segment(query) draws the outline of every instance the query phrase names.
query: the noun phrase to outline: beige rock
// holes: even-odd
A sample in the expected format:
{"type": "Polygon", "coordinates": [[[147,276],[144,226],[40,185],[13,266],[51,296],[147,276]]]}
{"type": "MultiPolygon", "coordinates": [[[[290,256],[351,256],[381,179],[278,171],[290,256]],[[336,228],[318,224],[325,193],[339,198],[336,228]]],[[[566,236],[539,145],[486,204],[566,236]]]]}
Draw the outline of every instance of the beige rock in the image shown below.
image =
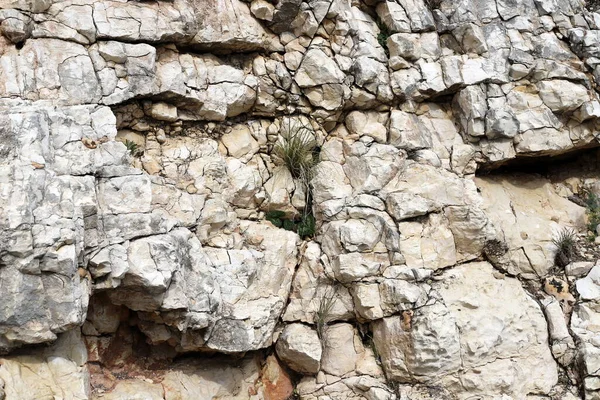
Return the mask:
{"type": "Polygon", "coordinates": [[[274,11],[275,7],[270,3],[264,0],[253,0],[251,4],[250,9],[253,15],[257,18],[266,21],[270,21],[273,19],[274,11]]]}
{"type": "Polygon", "coordinates": [[[248,5],[238,0],[218,0],[208,5],[203,2],[194,2],[197,18],[200,24],[200,28],[190,43],[205,50],[212,49],[218,50],[239,51],[275,50],[279,44],[274,35],[268,33],[252,15],[248,5]]]}
{"type": "Polygon", "coordinates": [[[423,124],[419,118],[414,114],[407,113],[399,110],[392,110],[390,120],[390,128],[389,137],[390,143],[398,148],[411,151],[432,147],[432,139],[429,130],[423,124]]]}
{"type": "Polygon", "coordinates": [[[310,49],[305,55],[303,61],[298,70],[294,78],[297,84],[302,88],[328,84],[337,84],[342,83],[345,76],[333,59],[329,57],[322,51],[318,49],[310,49]]]}
{"type": "Polygon", "coordinates": [[[351,324],[343,323],[329,325],[325,331],[323,353],[321,367],[325,373],[336,376],[347,376],[357,374],[366,374],[374,376],[379,376],[383,373],[376,363],[373,354],[365,348],[355,328],[351,324]]]}
{"type": "Polygon", "coordinates": [[[259,150],[259,144],[252,136],[249,127],[245,125],[235,125],[231,130],[231,131],[221,137],[222,142],[228,150],[229,156],[247,161],[259,150]]]}
{"type": "Polygon", "coordinates": [[[283,211],[291,214],[295,214],[296,210],[291,203],[293,193],[296,186],[295,182],[291,174],[286,167],[282,166],[275,168],[271,177],[265,182],[264,187],[266,195],[266,199],[263,205],[266,209],[283,211]]]}
{"type": "Polygon", "coordinates": [[[393,2],[382,2],[377,5],[376,11],[379,17],[388,29],[395,32],[411,32],[410,21],[404,8],[400,4],[393,2]]]}
{"type": "Polygon", "coordinates": [[[320,369],[320,365],[322,353],[322,345],[316,331],[309,327],[303,324],[295,323],[286,326],[280,336],[277,342],[276,347],[278,357],[292,369],[303,374],[316,374],[320,369]]]}
{"type": "Polygon", "coordinates": [[[436,270],[437,269],[451,266],[457,263],[457,257],[455,243],[452,232],[449,228],[448,222],[441,214],[430,214],[424,224],[417,222],[400,222],[398,225],[401,237],[400,246],[401,252],[404,256],[406,260],[406,265],[412,268],[423,268],[436,270]]]}
{"type": "Polygon", "coordinates": [[[446,307],[438,304],[418,310],[414,316],[407,314],[380,319],[373,323],[373,337],[376,348],[381,357],[383,368],[389,378],[395,381],[406,383],[414,383],[440,377],[447,374],[456,372],[460,366],[460,353],[459,332],[456,326],[454,317],[446,307]]]}
{"type": "Polygon", "coordinates": [[[30,400],[48,398],[59,398],[85,400],[89,399],[89,378],[86,365],[87,359],[87,351],[78,329],[62,334],[55,344],[40,351],[27,351],[24,355],[14,356],[8,356],[0,359],[0,381],[4,382],[4,392],[7,399],[17,399],[30,400]]]}
{"type": "MultiPolygon", "coordinates": [[[[199,399],[221,397],[237,400],[247,399],[250,393],[257,393],[259,398],[264,397],[269,388],[260,388],[257,384],[260,378],[260,359],[255,356],[249,356],[236,360],[230,358],[217,356],[207,359],[203,358],[176,363],[171,366],[160,384],[164,390],[164,400],[184,400],[194,398],[199,399]]],[[[276,379],[271,372],[266,372],[272,383],[276,379]]],[[[272,371],[274,367],[270,367],[267,371],[272,371]]],[[[280,381],[284,378],[279,376],[280,381]]]]}
{"type": "Polygon", "coordinates": [[[373,325],[375,343],[388,376],[399,382],[440,382],[443,386],[452,390],[458,398],[465,399],[475,394],[486,397],[502,392],[517,398],[523,398],[530,392],[548,393],[556,383],[558,378],[556,365],[547,346],[547,329],[544,317],[536,302],[528,297],[518,281],[512,278],[496,279],[493,274],[493,268],[487,263],[462,264],[444,273],[444,278],[433,286],[441,296],[439,302],[418,309],[410,319],[396,316],[377,321],[373,325]],[[522,373],[523,369],[531,372],[525,377],[522,373]]]}
{"type": "Polygon", "coordinates": [[[121,400],[126,398],[133,400],[164,400],[164,390],[162,385],[139,380],[126,380],[124,381],[118,382],[114,389],[107,393],[100,396],[93,397],[93,399],[121,400]]]}
{"type": "Polygon", "coordinates": [[[522,174],[509,177],[496,177],[476,178],[475,182],[480,189],[484,201],[482,207],[488,218],[502,234],[509,248],[507,255],[510,260],[509,272],[533,279],[546,275],[548,270],[553,263],[556,250],[552,243],[553,238],[562,226],[583,226],[585,210],[557,194],[548,180],[534,176],[522,174]]]}
{"type": "Polygon", "coordinates": [[[346,157],[346,162],[344,166],[344,171],[352,186],[356,192],[370,192],[381,189],[387,185],[398,173],[403,168],[405,159],[405,153],[392,146],[380,144],[374,144],[367,149],[357,142],[353,147],[354,152],[346,157]]]}
{"type": "Polygon", "coordinates": [[[387,139],[386,119],[385,115],[371,112],[365,113],[358,111],[354,111],[349,113],[345,121],[346,126],[350,133],[360,136],[365,135],[373,138],[379,143],[385,143],[387,139]]]}
{"type": "Polygon", "coordinates": [[[323,299],[333,297],[333,303],[330,313],[330,321],[350,319],[354,315],[352,299],[346,288],[342,286],[333,287],[325,272],[325,267],[320,261],[322,253],[317,242],[311,241],[304,250],[300,265],[294,276],[288,305],[282,319],[287,322],[296,321],[314,323],[316,314],[323,299]]]}
{"type": "Polygon", "coordinates": [[[551,80],[539,82],[537,85],[540,91],[539,94],[544,103],[554,112],[559,112],[573,111],[590,99],[586,88],[580,85],[564,80],[551,80]]]}
{"type": "Polygon", "coordinates": [[[153,103],[150,109],[150,116],[158,120],[166,121],[171,122],[176,121],[178,117],[177,112],[177,107],[163,102],[153,103]]]}
{"type": "Polygon", "coordinates": [[[25,11],[29,11],[35,13],[41,13],[47,10],[52,5],[52,1],[48,0],[2,0],[0,3],[0,8],[6,9],[13,8],[19,9],[25,11]]]}

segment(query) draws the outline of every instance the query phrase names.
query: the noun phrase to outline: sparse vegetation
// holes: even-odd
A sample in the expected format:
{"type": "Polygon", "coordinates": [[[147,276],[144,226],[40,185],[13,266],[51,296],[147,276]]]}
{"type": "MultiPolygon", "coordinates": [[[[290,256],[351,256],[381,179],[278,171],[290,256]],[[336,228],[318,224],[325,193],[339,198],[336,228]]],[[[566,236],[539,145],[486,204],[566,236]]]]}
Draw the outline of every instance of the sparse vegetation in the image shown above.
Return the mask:
{"type": "Polygon", "coordinates": [[[569,228],[564,228],[560,231],[559,231],[552,241],[557,248],[557,252],[555,258],[555,262],[559,267],[563,268],[572,261],[576,253],[576,232],[569,228]]]}
{"type": "Polygon", "coordinates": [[[425,0],[425,3],[430,10],[432,10],[439,9],[443,1],[444,0],[425,0]]]}
{"type": "Polygon", "coordinates": [[[278,210],[274,210],[266,213],[265,218],[277,227],[298,233],[301,238],[311,237],[314,235],[316,228],[316,222],[314,217],[311,213],[306,213],[301,216],[299,220],[294,220],[287,218],[285,212],[278,210]]]}
{"type": "Polygon", "coordinates": [[[325,291],[321,297],[319,303],[319,307],[315,314],[315,322],[317,333],[320,339],[323,340],[324,336],[324,332],[325,328],[331,320],[331,316],[335,302],[336,290],[334,286],[329,286],[325,291]]]}
{"type": "Polygon", "coordinates": [[[130,140],[125,140],[125,142],[124,143],[127,149],[131,154],[132,156],[136,156],[140,154],[141,152],[141,150],[137,144],[137,143],[134,142],[130,140]]]}
{"type": "Polygon", "coordinates": [[[380,45],[384,50],[387,56],[389,57],[389,51],[387,43],[387,39],[391,36],[392,32],[388,29],[384,22],[378,19],[377,21],[377,25],[379,29],[379,34],[378,32],[377,38],[378,42],[380,45]]]}
{"type": "Polygon", "coordinates": [[[311,237],[315,235],[316,229],[316,221],[314,217],[311,213],[306,213],[302,215],[302,216],[300,221],[297,226],[297,232],[299,236],[303,238],[306,237],[311,237]]]}
{"type": "Polygon", "coordinates": [[[310,182],[313,176],[314,168],[318,162],[320,149],[316,140],[316,136],[312,126],[298,118],[287,117],[283,119],[280,131],[280,137],[273,149],[275,156],[281,160],[297,183],[303,185],[306,196],[304,209],[300,217],[294,219],[286,218],[284,212],[276,210],[267,212],[265,218],[278,227],[295,232],[303,238],[309,238],[315,235],[316,229],[316,221],[312,213],[312,196],[310,182]]]}
{"type": "Polygon", "coordinates": [[[282,122],[282,128],[280,131],[280,140],[274,145],[274,154],[281,159],[293,177],[306,182],[310,180],[313,168],[316,164],[315,150],[318,146],[315,139],[314,130],[309,126],[296,119],[288,118],[286,126],[286,121],[282,122]]]}
{"type": "Polygon", "coordinates": [[[588,224],[587,229],[592,232],[595,237],[596,234],[596,229],[600,222],[600,198],[595,194],[591,192],[588,192],[586,198],[586,205],[588,217],[588,224]]]}

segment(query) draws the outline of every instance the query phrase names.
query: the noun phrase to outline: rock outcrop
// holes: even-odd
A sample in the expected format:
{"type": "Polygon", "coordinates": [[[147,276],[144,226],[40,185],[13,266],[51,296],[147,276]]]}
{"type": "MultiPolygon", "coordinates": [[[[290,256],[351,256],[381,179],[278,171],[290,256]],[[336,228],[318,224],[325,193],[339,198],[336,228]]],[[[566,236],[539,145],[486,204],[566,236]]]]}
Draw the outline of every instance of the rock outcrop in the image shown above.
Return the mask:
{"type": "Polygon", "coordinates": [[[0,0],[0,355],[0,399],[286,399],[292,395],[304,399],[600,399],[600,254],[595,237],[600,233],[600,181],[597,153],[600,118],[600,14],[581,0],[452,1],[448,0],[218,0],[214,1],[0,0]],[[304,152],[293,160],[281,158],[281,146],[292,143],[304,152]]]}

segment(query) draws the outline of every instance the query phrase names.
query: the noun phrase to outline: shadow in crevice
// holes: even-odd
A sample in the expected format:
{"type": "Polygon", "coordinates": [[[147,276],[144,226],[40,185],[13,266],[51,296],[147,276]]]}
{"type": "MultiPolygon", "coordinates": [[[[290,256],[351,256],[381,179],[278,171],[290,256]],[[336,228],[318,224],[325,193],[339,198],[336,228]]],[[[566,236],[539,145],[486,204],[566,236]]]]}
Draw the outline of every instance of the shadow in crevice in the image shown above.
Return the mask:
{"type": "Polygon", "coordinates": [[[480,176],[493,175],[510,175],[518,173],[532,174],[536,174],[554,181],[567,179],[570,177],[580,177],[588,175],[593,175],[597,176],[600,171],[600,147],[595,143],[593,147],[581,148],[565,153],[558,155],[550,155],[534,157],[518,157],[497,165],[483,165],[477,170],[476,175],[480,176]]]}

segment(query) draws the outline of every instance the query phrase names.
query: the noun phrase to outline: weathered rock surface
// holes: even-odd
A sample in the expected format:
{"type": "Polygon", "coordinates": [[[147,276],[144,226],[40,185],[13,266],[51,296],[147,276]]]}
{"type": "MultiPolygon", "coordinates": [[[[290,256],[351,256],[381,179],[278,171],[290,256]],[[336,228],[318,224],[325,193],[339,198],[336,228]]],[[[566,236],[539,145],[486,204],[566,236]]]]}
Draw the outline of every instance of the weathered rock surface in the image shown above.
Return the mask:
{"type": "Polygon", "coordinates": [[[384,369],[389,377],[401,383],[412,383],[423,382],[429,385],[441,385],[459,394],[457,398],[467,398],[475,393],[483,397],[492,396],[508,384],[511,389],[507,394],[516,398],[524,398],[529,394],[549,392],[557,381],[557,371],[555,363],[547,346],[547,331],[545,317],[536,302],[529,298],[517,280],[503,276],[495,277],[491,265],[485,263],[473,263],[456,267],[444,274],[442,281],[434,286],[431,294],[437,301],[410,314],[383,319],[374,323],[374,340],[382,359],[384,369]],[[543,364],[538,364],[535,360],[544,360],[543,364]],[[530,371],[526,376],[520,371],[530,371]]]}
{"type": "Polygon", "coordinates": [[[302,324],[289,324],[283,331],[279,337],[276,347],[278,357],[288,365],[292,369],[298,372],[306,374],[316,374],[320,369],[320,365],[322,350],[321,342],[316,331],[302,324]]]}
{"type": "Polygon", "coordinates": [[[600,397],[597,332],[600,293],[597,249],[581,238],[594,235],[593,195],[600,195],[596,160],[585,151],[596,146],[600,109],[597,87],[600,76],[600,15],[580,1],[453,1],[245,0],[132,2],[111,0],[0,0],[0,299],[0,398],[149,399],[220,398],[286,399],[295,391],[302,399],[564,399],[600,397]],[[296,178],[273,148],[288,140],[296,123],[317,143],[309,152],[318,165],[303,179],[296,178]],[[565,228],[575,231],[576,250],[563,264],[556,239],[565,228]],[[482,173],[506,165],[510,168],[485,177],[482,173]],[[574,166],[567,158],[572,154],[585,165],[574,166]],[[529,168],[543,176],[515,171],[529,168]]]}

